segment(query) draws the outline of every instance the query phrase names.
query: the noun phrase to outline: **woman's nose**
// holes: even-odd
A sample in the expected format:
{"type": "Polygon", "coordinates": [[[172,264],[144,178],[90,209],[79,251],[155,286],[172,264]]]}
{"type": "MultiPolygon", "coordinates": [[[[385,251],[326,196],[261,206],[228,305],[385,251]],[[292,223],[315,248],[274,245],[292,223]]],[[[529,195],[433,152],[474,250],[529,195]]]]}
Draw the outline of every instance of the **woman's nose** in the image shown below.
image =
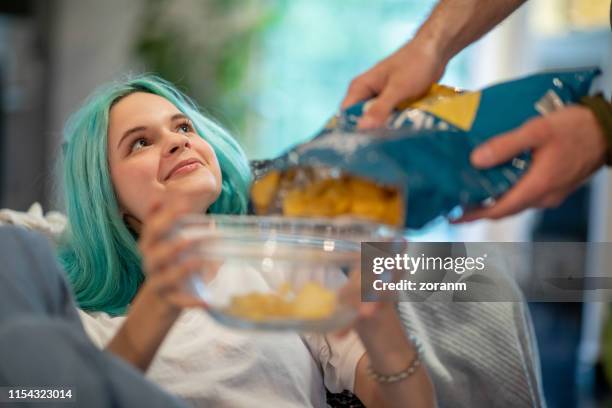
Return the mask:
{"type": "Polygon", "coordinates": [[[189,139],[184,135],[178,135],[174,134],[168,136],[169,140],[165,150],[167,155],[172,155],[177,153],[181,153],[185,149],[192,148],[189,139]]]}

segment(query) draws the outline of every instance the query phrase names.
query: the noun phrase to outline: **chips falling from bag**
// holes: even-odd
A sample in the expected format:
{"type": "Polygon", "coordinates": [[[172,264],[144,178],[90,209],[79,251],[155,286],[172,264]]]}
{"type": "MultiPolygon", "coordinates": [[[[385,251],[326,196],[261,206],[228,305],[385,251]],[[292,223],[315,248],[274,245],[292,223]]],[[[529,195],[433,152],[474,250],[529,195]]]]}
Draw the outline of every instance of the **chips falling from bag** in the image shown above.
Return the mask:
{"type": "Polygon", "coordinates": [[[455,208],[468,209],[500,196],[513,186],[527,170],[530,162],[530,153],[526,152],[499,166],[489,169],[476,169],[469,162],[470,153],[477,146],[490,138],[520,126],[532,118],[550,113],[569,104],[577,103],[581,97],[587,95],[593,78],[600,73],[598,69],[576,71],[542,73],[488,87],[479,92],[464,92],[435,84],[421,100],[402,102],[381,129],[365,132],[356,130],[356,123],[368,106],[368,101],[356,104],[332,118],[324,129],[310,141],[299,145],[275,159],[254,164],[255,181],[250,192],[256,214],[283,214],[289,216],[320,217],[351,216],[401,227],[420,228],[438,216],[448,216],[455,208]]]}

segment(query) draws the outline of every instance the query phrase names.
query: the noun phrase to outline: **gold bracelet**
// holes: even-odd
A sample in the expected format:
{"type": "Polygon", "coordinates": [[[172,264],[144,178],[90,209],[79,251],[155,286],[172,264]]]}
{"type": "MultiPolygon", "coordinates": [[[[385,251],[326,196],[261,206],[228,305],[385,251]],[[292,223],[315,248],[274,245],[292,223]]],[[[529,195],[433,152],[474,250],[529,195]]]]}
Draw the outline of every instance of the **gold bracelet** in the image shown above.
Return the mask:
{"type": "Polygon", "coordinates": [[[414,358],[410,363],[407,368],[399,372],[390,375],[386,375],[378,373],[373,370],[369,364],[366,370],[367,370],[367,374],[377,382],[382,383],[388,384],[398,382],[403,380],[409,377],[414,374],[417,369],[420,365],[420,359],[419,352],[417,351],[414,358]]]}

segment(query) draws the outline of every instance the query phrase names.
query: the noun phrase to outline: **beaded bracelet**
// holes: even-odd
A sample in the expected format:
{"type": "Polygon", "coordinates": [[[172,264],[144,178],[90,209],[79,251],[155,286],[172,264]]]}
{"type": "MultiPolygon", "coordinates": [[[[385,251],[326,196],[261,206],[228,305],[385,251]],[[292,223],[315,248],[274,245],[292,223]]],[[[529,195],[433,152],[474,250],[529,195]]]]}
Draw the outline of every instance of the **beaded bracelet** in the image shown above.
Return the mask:
{"type": "Polygon", "coordinates": [[[409,335],[409,337],[414,346],[416,351],[415,356],[406,369],[396,373],[388,375],[381,374],[376,372],[372,369],[370,365],[366,368],[367,374],[377,382],[382,383],[388,384],[398,382],[403,380],[413,375],[421,363],[420,356],[422,348],[421,344],[413,335],[409,335]]]}

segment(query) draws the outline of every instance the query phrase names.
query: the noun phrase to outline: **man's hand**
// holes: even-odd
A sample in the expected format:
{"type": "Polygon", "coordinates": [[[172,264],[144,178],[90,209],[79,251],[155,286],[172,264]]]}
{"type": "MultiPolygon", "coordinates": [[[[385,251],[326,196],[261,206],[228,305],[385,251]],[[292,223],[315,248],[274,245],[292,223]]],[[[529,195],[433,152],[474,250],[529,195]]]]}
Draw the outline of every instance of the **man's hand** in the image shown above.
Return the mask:
{"type": "Polygon", "coordinates": [[[491,207],[473,210],[454,222],[466,222],[484,218],[497,219],[514,214],[531,207],[547,208],[557,206],[605,162],[606,142],[603,132],[592,113],[589,109],[577,105],[564,108],[547,116],[534,119],[517,129],[493,138],[473,151],[471,157],[472,164],[478,168],[489,168],[506,162],[525,151],[532,151],[532,161],[529,169],[521,179],[491,207]]]}
{"type": "Polygon", "coordinates": [[[425,94],[433,83],[441,78],[449,60],[460,51],[483,35],[518,8],[526,0],[440,0],[428,18],[418,30],[414,38],[393,54],[353,80],[342,103],[343,109],[362,100],[376,97],[374,102],[358,124],[358,128],[365,129],[382,126],[394,107],[400,102],[407,99],[415,99],[425,94]]]}
{"type": "Polygon", "coordinates": [[[411,41],[369,70],[354,79],[351,83],[342,104],[342,110],[358,102],[369,98],[376,97],[364,116],[359,120],[358,127],[362,129],[368,129],[382,126],[394,107],[400,102],[407,99],[417,98],[425,94],[433,83],[440,79],[443,73],[447,62],[432,43],[415,39],[411,41]]]}

